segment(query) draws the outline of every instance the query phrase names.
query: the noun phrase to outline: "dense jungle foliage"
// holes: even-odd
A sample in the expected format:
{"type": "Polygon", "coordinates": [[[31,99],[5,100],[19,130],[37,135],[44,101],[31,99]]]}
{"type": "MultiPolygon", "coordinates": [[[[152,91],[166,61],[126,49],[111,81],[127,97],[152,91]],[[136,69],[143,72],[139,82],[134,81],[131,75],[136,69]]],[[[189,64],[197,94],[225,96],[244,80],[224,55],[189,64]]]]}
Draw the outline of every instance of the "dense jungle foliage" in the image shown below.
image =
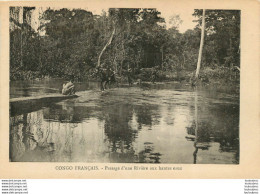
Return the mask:
{"type": "MultiPolygon", "coordinates": [[[[37,78],[56,77],[66,78],[73,77],[79,80],[86,79],[92,79],[91,76],[96,67],[99,55],[111,36],[113,29],[115,30],[111,43],[104,52],[100,60],[103,67],[112,68],[121,77],[126,77],[126,73],[129,68],[133,69],[133,73],[138,79],[148,80],[149,75],[141,74],[142,69],[156,68],[161,81],[166,80],[189,80],[190,76],[195,72],[198,58],[198,54],[200,42],[202,10],[194,10],[193,14],[196,18],[197,25],[194,29],[190,29],[183,33],[179,32],[178,27],[181,23],[181,18],[178,16],[173,17],[171,26],[166,27],[165,20],[157,9],[112,9],[99,15],[93,15],[92,12],[80,9],[49,9],[45,10],[39,19],[41,25],[35,30],[29,26],[25,20],[23,23],[17,23],[17,28],[10,30],[10,79],[14,80],[33,79],[37,78]]],[[[207,81],[216,81],[220,80],[238,83],[240,70],[240,11],[236,10],[206,10],[205,22],[206,20],[205,36],[200,77],[207,81]]],[[[29,11],[24,8],[24,12],[29,11]]]]}

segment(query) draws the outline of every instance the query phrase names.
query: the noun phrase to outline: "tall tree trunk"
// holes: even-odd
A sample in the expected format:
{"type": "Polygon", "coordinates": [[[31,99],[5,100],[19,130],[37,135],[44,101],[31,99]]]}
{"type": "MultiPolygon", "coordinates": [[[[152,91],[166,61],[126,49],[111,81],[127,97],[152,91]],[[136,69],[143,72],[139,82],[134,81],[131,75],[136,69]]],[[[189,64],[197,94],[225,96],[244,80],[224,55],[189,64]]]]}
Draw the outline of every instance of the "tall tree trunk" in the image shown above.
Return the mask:
{"type": "MultiPolygon", "coordinates": [[[[41,37],[41,30],[42,29],[38,28],[38,32],[39,48],[39,54],[38,52],[39,59],[39,63],[40,69],[38,70],[42,72],[43,71],[42,58],[42,52],[41,37]]],[[[38,12],[39,16],[38,14],[39,25],[41,28],[42,24],[42,17],[41,19],[42,15],[41,14],[42,8],[39,8],[38,12]]]]}
{"type": "Polygon", "coordinates": [[[147,67],[147,53],[145,53],[146,65],[146,69],[147,67]]]}
{"type": "Polygon", "coordinates": [[[122,72],[124,59],[122,59],[120,65],[121,65],[120,70],[120,76],[122,76],[122,72]]]}
{"type": "Polygon", "coordinates": [[[195,77],[197,80],[199,75],[201,64],[202,53],[204,40],[205,24],[205,9],[203,9],[202,23],[201,32],[201,37],[200,46],[198,59],[196,72],[195,77]]]}
{"type": "Polygon", "coordinates": [[[114,24],[114,28],[112,33],[111,36],[106,44],[102,50],[98,58],[97,68],[98,67],[100,67],[100,63],[102,55],[106,49],[111,43],[114,35],[115,33],[115,26],[114,24]]]}
{"type": "Polygon", "coordinates": [[[20,47],[20,67],[24,68],[23,67],[23,30],[25,29],[21,28],[20,38],[21,36],[20,42],[21,40],[20,47]]]}
{"type": "Polygon", "coordinates": [[[183,62],[182,67],[184,70],[185,62],[185,54],[183,52],[182,56],[183,54],[183,62]]]}
{"type": "Polygon", "coordinates": [[[21,29],[21,35],[20,33],[21,40],[20,40],[21,42],[20,45],[21,43],[20,48],[20,58],[21,56],[20,61],[20,67],[23,68],[23,38],[24,24],[24,17],[23,13],[24,15],[24,10],[22,6],[21,10],[22,8],[22,18],[21,22],[22,20],[21,29]]]}
{"type": "Polygon", "coordinates": [[[163,68],[163,59],[164,61],[163,54],[163,46],[161,49],[161,53],[162,57],[161,55],[162,59],[161,58],[162,61],[161,62],[162,70],[163,68]]]}

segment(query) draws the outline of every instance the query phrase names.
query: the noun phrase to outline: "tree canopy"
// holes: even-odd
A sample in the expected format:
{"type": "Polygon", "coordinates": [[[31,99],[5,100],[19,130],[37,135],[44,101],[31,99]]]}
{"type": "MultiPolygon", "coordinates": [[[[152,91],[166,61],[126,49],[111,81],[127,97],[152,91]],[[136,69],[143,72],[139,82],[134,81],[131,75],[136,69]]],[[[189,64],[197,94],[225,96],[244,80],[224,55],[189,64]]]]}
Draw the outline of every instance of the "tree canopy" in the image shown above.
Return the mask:
{"type": "MultiPolygon", "coordinates": [[[[14,29],[10,30],[10,51],[11,79],[27,79],[20,72],[29,72],[37,77],[73,77],[81,79],[89,77],[97,65],[98,58],[102,50],[109,40],[115,27],[115,32],[111,43],[104,52],[100,60],[104,66],[114,69],[119,75],[124,76],[124,72],[130,67],[136,72],[142,68],[149,68],[156,67],[165,72],[175,72],[184,70],[189,71],[195,71],[200,41],[200,31],[199,27],[201,23],[202,10],[194,10],[195,21],[198,25],[194,29],[190,29],[183,33],[179,32],[178,28],[182,21],[179,15],[172,15],[170,22],[171,26],[167,29],[165,21],[158,9],[143,9],[139,8],[131,9],[126,8],[122,9],[112,9],[99,15],[93,15],[92,12],[81,9],[54,9],[48,8],[41,16],[38,20],[42,21],[38,31],[30,30],[18,27],[14,29]],[[39,31],[45,31],[44,35],[40,34],[39,31]]],[[[234,10],[207,10],[205,18],[206,26],[205,31],[205,42],[202,59],[202,67],[226,67],[230,68],[234,66],[240,67],[240,11],[234,10]]],[[[25,21],[22,25],[26,25],[25,21]]]]}

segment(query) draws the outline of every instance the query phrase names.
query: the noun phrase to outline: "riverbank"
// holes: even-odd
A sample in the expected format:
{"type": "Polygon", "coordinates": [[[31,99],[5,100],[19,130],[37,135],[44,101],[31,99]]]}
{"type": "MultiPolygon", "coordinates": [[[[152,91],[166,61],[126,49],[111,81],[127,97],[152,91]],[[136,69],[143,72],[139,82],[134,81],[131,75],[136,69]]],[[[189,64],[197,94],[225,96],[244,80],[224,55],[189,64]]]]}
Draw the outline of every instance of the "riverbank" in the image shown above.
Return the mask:
{"type": "MultiPolygon", "coordinates": [[[[240,72],[239,68],[235,66],[230,68],[222,66],[216,66],[214,67],[206,67],[201,69],[199,76],[201,81],[205,83],[214,83],[223,81],[225,82],[240,83],[240,72]]],[[[155,81],[159,82],[168,81],[180,81],[180,82],[184,81],[189,82],[192,76],[194,76],[195,70],[179,69],[177,70],[157,70],[155,74],[155,81]]],[[[10,81],[23,80],[36,80],[51,79],[49,78],[56,79],[68,79],[73,76],[63,75],[55,75],[57,76],[44,75],[40,72],[36,71],[10,71],[10,81]]],[[[151,81],[153,76],[152,68],[147,68],[142,70],[137,70],[133,73],[132,73],[131,77],[135,80],[139,79],[143,81],[151,81]]],[[[97,81],[98,79],[93,77],[89,75],[87,75],[83,77],[75,77],[74,76],[75,80],[81,81],[85,80],[92,81],[97,81]]],[[[120,80],[127,82],[127,75],[121,73],[120,80]]]]}
{"type": "MultiPolygon", "coordinates": [[[[69,80],[68,78],[62,78],[46,76],[40,76],[36,73],[29,73],[24,79],[14,80],[11,79],[10,86],[10,98],[23,97],[50,94],[57,93],[61,93],[63,83],[69,80]]],[[[206,90],[217,89],[217,91],[222,92],[222,91],[226,92],[230,91],[235,94],[239,94],[240,90],[240,72],[236,70],[222,67],[223,68],[210,68],[206,67],[206,68],[201,69],[198,81],[196,83],[196,88],[205,88],[206,90]]],[[[146,88],[150,88],[155,87],[159,84],[163,84],[174,83],[174,85],[178,85],[177,87],[181,88],[194,87],[194,85],[192,86],[191,78],[194,76],[194,71],[188,70],[168,71],[156,70],[156,76],[153,83],[152,77],[153,77],[151,69],[147,69],[149,70],[145,70],[133,73],[132,78],[133,86],[146,88]]],[[[100,90],[100,83],[98,77],[86,77],[79,80],[75,79],[76,90],[79,91],[91,90],[95,89],[100,90]]],[[[129,87],[128,82],[128,77],[124,74],[122,76],[118,76],[117,79],[119,87],[129,87]]],[[[117,87],[114,85],[110,86],[110,88],[117,87]]],[[[22,72],[19,73],[22,75],[22,72]]]]}

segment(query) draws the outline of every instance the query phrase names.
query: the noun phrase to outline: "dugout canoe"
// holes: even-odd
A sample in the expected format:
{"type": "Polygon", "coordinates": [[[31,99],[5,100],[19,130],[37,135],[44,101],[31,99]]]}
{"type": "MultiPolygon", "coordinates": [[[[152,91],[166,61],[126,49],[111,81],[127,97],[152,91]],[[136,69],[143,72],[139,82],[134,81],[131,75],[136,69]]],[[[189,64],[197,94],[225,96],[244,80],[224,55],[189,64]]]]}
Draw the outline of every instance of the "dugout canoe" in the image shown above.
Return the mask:
{"type": "Polygon", "coordinates": [[[10,105],[9,110],[10,108],[10,116],[13,116],[27,113],[39,110],[40,109],[43,107],[47,107],[54,103],[60,102],[60,101],[68,99],[76,98],[79,96],[75,95],[69,95],[55,94],[51,94],[53,95],[48,95],[31,97],[27,97],[13,98],[9,100],[10,105]]]}

